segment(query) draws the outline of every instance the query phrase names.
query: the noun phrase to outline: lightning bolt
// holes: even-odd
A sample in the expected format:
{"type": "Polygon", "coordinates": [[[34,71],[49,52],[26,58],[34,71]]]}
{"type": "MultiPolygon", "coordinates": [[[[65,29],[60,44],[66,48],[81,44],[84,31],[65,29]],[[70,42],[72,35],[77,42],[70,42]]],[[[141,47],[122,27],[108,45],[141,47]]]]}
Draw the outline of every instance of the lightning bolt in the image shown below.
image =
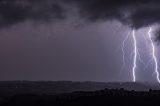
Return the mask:
{"type": "Polygon", "coordinates": [[[155,63],[155,69],[156,77],[159,84],[160,82],[158,69],[158,64],[155,52],[155,48],[152,38],[151,34],[152,30],[152,28],[150,26],[148,33],[151,44],[152,50],[152,57],[155,63]]]}
{"type": "MultiPolygon", "coordinates": [[[[133,58],[134,61],[133,62],[134,64],[132,70],[133,82],[137,81],[136,80],[136,76],[135,73],[137,65],[137,58],[139,55],[139,60],[141,60],[140,55],[137,48],[137,41],[135,35],[135,30],[132,31],[133,42],[134,50],[131,54],[132,55],[134,55],[134,60],[133,58]]],[[[123,41],[122,46],[123,62],[122,70],[123,68],[124,67],[126,63],[125,62],[125,43],[127,40],[131,32],[129,32],[123,41]]]]}
{"type": "MultiPolygon", "coordinates": [[[[141,58],[137,45],[137,41],[135,33],[135,32],[134,28],[132,32],[133,42],[133,46],[134,48],[132,53],[131,52],[131,56],[133,54],[134,55],[133,59],[133,63],[132,72],[133,82],[136,82],[136,75],[137,61],[138,59],[142,62],[144,63],[141,58]]],[[[159,84],[160,82],[160,80],[159,75],[160,75],[158,71],[158,64],[156,55],[155,50],[154,40],[153,42],[151,31],[152,33],[152,29],[150,26],[148,32],[149,39],[151,43],[152,53],[151,51],[152,56],[152,60],[154,61],[155,66],[154,73],[156,73],[156,78],[158,82],[159,84]]],[[[125,43],[127,40],[129,36],[130,32],[129,32],[123,41],[122,46],[123,60],[123,64],[122,68],[124,67],[126,63],[125,62],[125,43]]],[[[145,68],[144,69],[148,67],[148,66],[151,62],[151,59],[147,64],[145,68]]]]}
{"type": "Polygon", "coordinates": [[[121,69],[122,70],[126,63],[125,62],[125,54],[126,56],[125,49],[125,44],[129,36],[130,32],[128,32],[128,33],[124,40],[123,41],[121,49],[122,49],[123,59],[123,65],[121,69]]]}
{"type": "Polygon", "coordinates": [[[137,73],[135,73],[137,65],[136,62],[137,64],[137,54],[138,56],[137,47],[137,42],[135,34],[135,30],[133,30],[132,35],[134,43],[133,46],[134,44],[134,57],[133,61],[134,59],[133,64],[134,62],[132,70],[133,82],[136,82],[136,75],[135,74],[137,73]]]}

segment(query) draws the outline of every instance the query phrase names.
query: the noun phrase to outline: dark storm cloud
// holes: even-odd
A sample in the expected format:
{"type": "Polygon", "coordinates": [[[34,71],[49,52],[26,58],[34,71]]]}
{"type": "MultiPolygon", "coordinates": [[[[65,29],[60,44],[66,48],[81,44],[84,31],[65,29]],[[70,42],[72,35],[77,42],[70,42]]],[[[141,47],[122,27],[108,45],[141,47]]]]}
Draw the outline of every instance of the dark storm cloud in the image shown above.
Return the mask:
{"type": "Polygon", "coordinates": [[[102,20],[100,21],[109,20],[118,20],[124,24],[126,24],[130,26],[138,29],[138,28],[150,25],[155,23],[159,23],[160,15],[159,16],[160,8],[160,1],[158,0],[87,0],[83,1],[77,0],[70,0],[74,3],[79,7],[79,12],[80,16],[81,16],[92,22],[102,20]]]}
{"type": "Polygon", "coordinates": [[[67,5],[72,8],[77,8],[80,19],[83,19],[88,22],[107,21],[113,20],[117,20],[124,24],[136,29],[154,24],[159,24],[160,22],[160,0],[0,0],[0,26],[3,27],[12,25],[29,20],[41,22],[42,21],[46,21],[46,22],[55,20],[60,19],[65,19],[67,11],[72,11],[65,8],[64,9],[65,5],[67,5]]]}
{"type": "Polygon", "coordinates": [[[46,21],[54,19],[62,19],[66,16],[64,15],[66,11],[63,4],[69,5],[70,6],[75,5],[72,7],[77,7],[78,11],[80,17],[85,19],[90,22],[110,20],[117,20],[121,22],[130,26],[131,27],[138,28],[150,25],[155,23],[159,23],[160,15],[160,1],[158,0],[22,0],[0,0],[0,12],[1,26],[9,25],[31,19],[32,20],[36,20],[34,21],[41,20],[46,21]]]}
{"type": "MultiPolygon", "coordinates": [[[[160,0],[69,0],[74,4],[76,4],[79,8],[79,13],[80,17],[84,17],[84,20],[85,18],[87,22],[106,21],[117,20],[126,25],[127,25],[132,28],[137,29],[155,24],[159,24],[160,22],[160,0]]],[[[159,34],[158,31],[156,35],[159,34]]],[[[157,38],[160,38],[160,37],[157,36],[157,38]]]]}
{"type": "Polygon", "coordinates": [[[61,7],[59,3],[54,0],[54,2],[52,2],[49,0],[0,0],[0,26],[3,27],[4,27],[16,24],[20,22],[23,22],[28,20],[39,21],[47,21],[55,19],[63,19],[63,14],[62,14],[63,9],[61,7]]]}

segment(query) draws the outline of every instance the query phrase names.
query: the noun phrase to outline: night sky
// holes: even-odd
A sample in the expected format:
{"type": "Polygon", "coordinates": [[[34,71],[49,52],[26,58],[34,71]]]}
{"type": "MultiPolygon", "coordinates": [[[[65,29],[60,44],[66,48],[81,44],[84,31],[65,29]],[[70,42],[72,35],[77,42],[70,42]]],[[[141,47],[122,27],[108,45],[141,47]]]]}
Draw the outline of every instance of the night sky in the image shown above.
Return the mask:
{"type": "MultiPolygon", "coordinates": [[[[83,81],[100,81],[107,82],[116,81],[120,82],[123,81],[127,82],[132,81],[131,69],[133,64],[133,46],[131,37],[130,35],[125,45],[125,66],[123,66],[122,50],[121,49],[123,41],[128,33],[135,29],[137,40],[139,47],[140,61],[137,62],[137,81],[144,81],[155,82],[156,80],[153,71],[153,66],[150,55],[150,44],[146,37],[149,25],[154,29],[153,36],[156,49],[156,54],[160,53],[159,45],[160,35],[160,0],[0,0],[0,80],[50,80],[55,81],[60,80],[83,81]]],[[[157,55],[158,60],[160,65],[160,56],[157,55]]]]}

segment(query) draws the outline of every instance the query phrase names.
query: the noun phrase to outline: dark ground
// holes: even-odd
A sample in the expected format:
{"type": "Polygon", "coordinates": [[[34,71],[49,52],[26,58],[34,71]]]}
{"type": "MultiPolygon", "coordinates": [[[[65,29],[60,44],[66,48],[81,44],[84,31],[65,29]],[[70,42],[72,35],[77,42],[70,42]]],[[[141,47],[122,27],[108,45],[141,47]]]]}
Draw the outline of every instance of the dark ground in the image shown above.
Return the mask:
{"type": "Polygon", "coordinates": [[[129,83],[122,84],[114,83],[108,83],[84,82],[17,82],[13,81],[15,82],[0,82],[0,106],[118,106],[116,105],[121,106],[121,105],[126,106],[160,106],[160,90],[153,90],[151,89],[147,91],[146,89],[142,91],[134,90],[126,90],[119,87],[129,88],[131,89],[133,85],[137,88],[149,87],[149,85],[147,86],[142,84],[134,83],[135,84],[129,83]],[[113,87],[114,89],[109,88],[109,87],[113,87]],[[106,86],[106,89],[102,88],[106,86]],[[99,89],[103,89],[104,90],[99,90],[99,89]]]}
{"type": "Polygon", "coordinates": [[[133,91],[127,91],[123,89],[114,89],[110,90],[106,89],[104,90],[88,92],[75,92],[66,94],[54,95],[37,95],[31,94],[17,95],[5,98],[3,102],[1,102],[0,106],[115,106],[119,105],[128,106],[160,106],[160,91],[155,91],[151,90],[147,92],[133,91]]]}

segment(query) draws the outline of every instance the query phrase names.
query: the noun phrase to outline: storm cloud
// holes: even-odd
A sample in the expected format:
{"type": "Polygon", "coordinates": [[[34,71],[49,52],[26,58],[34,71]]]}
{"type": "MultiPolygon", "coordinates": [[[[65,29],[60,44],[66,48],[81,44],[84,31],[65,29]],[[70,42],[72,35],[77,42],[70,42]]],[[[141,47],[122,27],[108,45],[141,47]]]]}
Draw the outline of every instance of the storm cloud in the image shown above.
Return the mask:
{"type": "Polygon", "coordinates": [[[3,27],[9,26],[22,22],[29,20],[31,20],[34,22],[47,22],[61,20],[66,19],[68,11],[71,11],[71,9],[76,9],[79,17],[79,19],[83,19],[86,22],[90,23],[100,21],[108,21],[117,20],[125,25],[127,25],[132,28],[137,29],[155,24],[159,24],[160,22],[160,1],[158,0],[22,0],[0,0],[0,26],[3,27]],[[71,8],[65,8],[65,6],[69,7],[71,8]]]}
{"type": "Polygon", "coordinates": [[[11,0],[0,0],[0,26],[3,27],[14,25],[18,23],[28,21],[28,20],[41,22],[43,21],[47,22],[54,19],[63,19],[62,11],[63,11],[59,4],[54,1],[55,2],[44,0],[11,0]]]}

